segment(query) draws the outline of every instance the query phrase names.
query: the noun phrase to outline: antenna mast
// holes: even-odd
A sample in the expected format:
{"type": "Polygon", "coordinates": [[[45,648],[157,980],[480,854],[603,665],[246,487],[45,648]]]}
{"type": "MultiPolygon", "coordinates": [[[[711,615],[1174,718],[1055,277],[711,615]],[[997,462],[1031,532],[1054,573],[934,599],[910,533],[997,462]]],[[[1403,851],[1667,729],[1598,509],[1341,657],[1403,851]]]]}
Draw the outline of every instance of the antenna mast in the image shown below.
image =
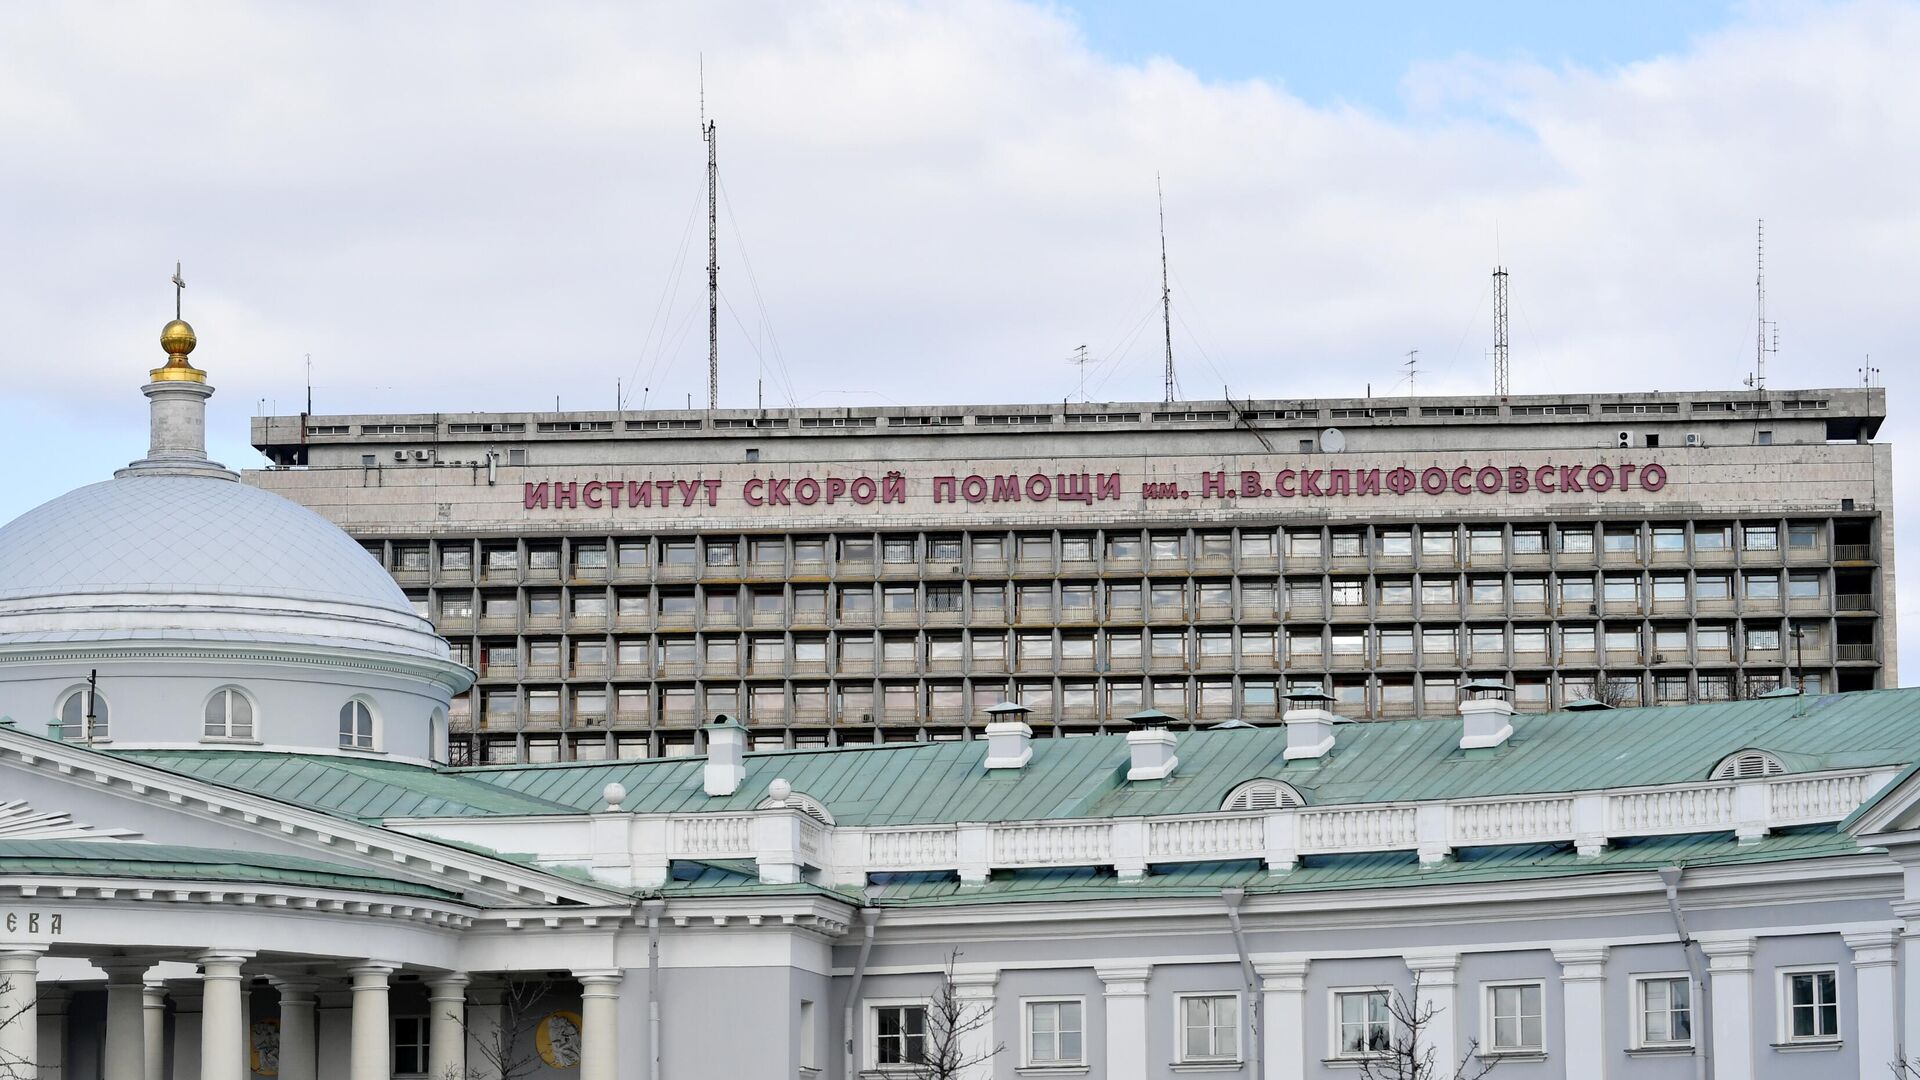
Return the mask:
{"type": "Polygon", "coordinates": [[[1415,388],[1415,382],[1418,372],[1417,361],[1418,348],[1409,350],[1406,354],[1407,358],[1403,365],[1407,370],[1407,379],[1409,387],[1409,396],[1417,396],[1415,388]]]}
{"type": "Polygon", "coordinates": [[[1749,383],[1756,390],[1765,390],[1765,356],[1768,351],[1764,265],[1764,219],[1759,219],[1757,225],[1756,288],[1757,314],[1756,339],[1756,369],[1749,383]]]}
{"type": "Polygon", "coordinates": [[[704,111],[704,59],[702,54],[701,61],[700,96],[701,124],[708,151],[707,157],[709,277],[709,384],[708,409],[717,408],[719,370],[717,336],[718,325],[717,312],[718,299],[717,284],[717,136],[716,125],[706,119],[704,111]]]}
{"type": "Polygon", "coordinates": [[[1168,282],[1168,268],[1164,214],[1164,197],[1160,176],[1156,172],[1156,191],[1159,208],[1160,241],[1162,260],[1163,284],[1163,325],[1165,344],[1164,401],[1170,404],[1175,400],[1175,371],[1171,337],[1170,312],[1170,288],[1168,282]]]}
{"type": "Polygon", "coordinates": [[[1496,396],[1506,398],[1510,392],[1509,344],[1509,310],[1508,273],[1503,266],[1496,266],[1493,276],[1494,352],[1494,391],[1496,396]]]}

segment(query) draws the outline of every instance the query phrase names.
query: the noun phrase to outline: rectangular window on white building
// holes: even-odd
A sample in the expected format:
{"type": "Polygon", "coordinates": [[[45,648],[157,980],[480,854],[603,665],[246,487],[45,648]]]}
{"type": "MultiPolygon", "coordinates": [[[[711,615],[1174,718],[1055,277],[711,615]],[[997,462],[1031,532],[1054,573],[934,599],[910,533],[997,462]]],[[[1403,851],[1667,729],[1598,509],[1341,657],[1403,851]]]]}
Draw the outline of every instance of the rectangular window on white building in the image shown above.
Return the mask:
{"type": "Polygon", "coordinates": [[[1487,1046],[1492,1053],[1538,1053],[1544,1051],[1543,988],[1539,983],[1490,986],[1486,988],[1487,1046]]]}
{"type": "Polygon", "coordinates": [[[1658,1048],[1692,1046],[1693,1041],[1693,1022],[1691,1006],[1691,985],[1688,977],[1675,975],[1637,977],[1634,981],[1637,1020],[1634,1045],[1639,1048],[1658,1048]]]}
{"type": "Polygon", "coordinates": [[[1194,995],[1178,995],[1176,1002],[1180,1027],[1180,1062],[1185,1063],[1238,1061],[1239,1007],[1239,994],[1194,995]]]}
{"type": "Polygon", "coordinates": [[[1356,1058],[1383,1054],[1390,1050],[1392,1037],[1392,1019],[1389,1008],[1389,991],[1382,989],[1335,991],[1333,1012],[1335,1058],[1356,1058]]]}
{"type": "Polygon", "coordinates": [[[424,1076],[428,1069],[428,1045],[429,1027],[428,1018],[423,1016],[395,1016],[392,1021],[393,1042],[392,1049],[392,1069],[395,1076],[424,1076]]]}
{"type": "Polygon", "coordinates": [[[1782,1008],[1780,1041],[1784,1043],[1834,1041],[1839,1039],[1839,1008],[1837,990],[1837,971],[1833,968],[1782,971],[1782,1008]]]}
{"type": "Polygon", "coordinates": [[[1029,1001],[1024,1004],[1025,1067],[1040,1068],[1085,1065],[1083,1043],[1083,1003],[1078,999],[1029,1001]]]}
{"type": "Polygon", "coordinates": [[[882,1069],[899,1066],[920,1065],[926,1063],[927,1007],[923,1004],[902,1004],[871,1005],[869,1012],[874,1067],[882,1069]]]}

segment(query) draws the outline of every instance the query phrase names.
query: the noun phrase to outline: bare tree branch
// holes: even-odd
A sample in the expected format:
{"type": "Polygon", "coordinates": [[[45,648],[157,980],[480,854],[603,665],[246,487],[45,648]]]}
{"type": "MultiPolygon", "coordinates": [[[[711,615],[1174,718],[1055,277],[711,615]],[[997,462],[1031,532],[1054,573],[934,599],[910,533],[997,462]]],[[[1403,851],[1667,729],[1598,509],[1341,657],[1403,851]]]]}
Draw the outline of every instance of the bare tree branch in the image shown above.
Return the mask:
{"type": "Polygon", "coordinates": [[[1396,990],[1390,994],[1387,1003],[1389,1029],[1384,1046],[1359,1060],[1358,1070],[1361,1080],[1481,1080],[1497,1066],[1497,1059],[1479,1058],[1479,1041],[1471,1039],[1457,1062],[1443,1063],[1436,1060],[1436,1051],[1430,1038],[1422,1035],[1433,1026],[1436,1017],[1442,1010],[1430,1002],[1421,1002],[1419,973],[1415,972],[1410,998],[1396,990]]]}
{"type": "Polygon", "coordinates": [[[995,1043],[990,1049],[969,1053],[972,1033],[990,1029],[992,1022],[991,1004],[971,1004],[959,994],[954,977],[961,952],[956,948],[950,955],[937,990],[926,1011],[926,1028],[921,1059],[903,1064],[901,1075],[916,1080],[956,1080],[977,1066],[986,1063],[1004,1051],[1004,1044],[995,1043]]]}

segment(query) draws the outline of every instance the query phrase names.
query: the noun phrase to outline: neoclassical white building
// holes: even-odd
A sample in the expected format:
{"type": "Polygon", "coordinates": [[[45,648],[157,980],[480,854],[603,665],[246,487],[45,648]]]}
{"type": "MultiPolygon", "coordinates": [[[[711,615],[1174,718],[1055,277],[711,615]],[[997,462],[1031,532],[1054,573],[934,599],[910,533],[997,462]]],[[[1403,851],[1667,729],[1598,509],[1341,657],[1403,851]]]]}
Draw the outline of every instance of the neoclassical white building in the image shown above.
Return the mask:
{"type": "Polygon", "coordinates": [[[974,1077],[1346,1077],[1399,1033],[1392,1014],[1403,999],[1432,1017],[1419,1034],[1440,1061],[1493,1060],[1511,1077],[1886,1077],[1896,1057],[1920,1055],[1920,828],[1920,691],[1893,690],[1658,708],[1516,714],[1497,686],[1479,686],[1452,716],[1349,725],[1314,698],[1295,699],[1280,726],[1192,726],[1147,713],[1128,734],[1037,740],[1014,705],[980,718],[964,740],[749,753],[739,724],[715,717],[699,758],[448,768],[446,706],[473,678],[361,545],[313,513],[239,482],[204,454],[205,375],[188,364],[193,331],[177,320],[162,333],[170,360],[151,377],[153,443],[145,459],[0,527],[0,1078],[361,1080],[392,1077],[836,1078],[912,1076],[949,963],[957,995],[986,1022],[967,1035],[974,1077]]]}

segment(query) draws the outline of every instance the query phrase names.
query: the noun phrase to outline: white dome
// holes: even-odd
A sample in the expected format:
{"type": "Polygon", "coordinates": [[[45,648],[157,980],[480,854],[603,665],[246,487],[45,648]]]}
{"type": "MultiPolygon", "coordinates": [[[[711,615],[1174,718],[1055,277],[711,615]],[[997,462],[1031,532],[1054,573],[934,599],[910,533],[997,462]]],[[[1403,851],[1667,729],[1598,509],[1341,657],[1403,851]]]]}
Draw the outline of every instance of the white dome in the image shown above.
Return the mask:
{"type": "Polygon", "coordinates": [[[140,475],[133,471],[55,498],[0,528],[0,643],[160,640],[342,645],[444,660],[449,649],[374,558],[337,526],[298,504],[220,475],[140,475]]]}

